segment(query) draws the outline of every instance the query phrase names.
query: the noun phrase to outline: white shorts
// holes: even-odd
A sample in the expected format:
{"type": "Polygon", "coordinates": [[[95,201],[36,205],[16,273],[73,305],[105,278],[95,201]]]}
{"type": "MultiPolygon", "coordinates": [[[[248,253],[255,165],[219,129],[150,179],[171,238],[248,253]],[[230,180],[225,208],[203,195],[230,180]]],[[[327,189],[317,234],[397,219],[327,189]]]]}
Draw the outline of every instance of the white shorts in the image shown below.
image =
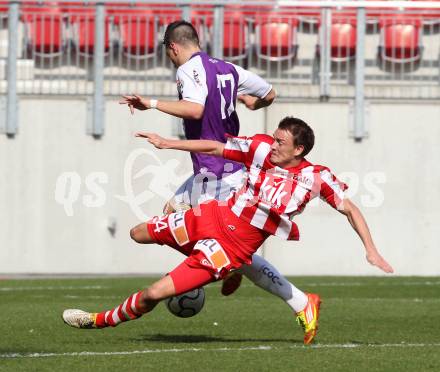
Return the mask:
{"type": "Polygon", "coordinates": [[[240,170],[234,173],[229,174],[221,179],[218,179],[212,175],[199,174],[190,176],[177,190],[174,196],[170,202],[175,210],[186,209],[198,205],[203,202],[210,199],[225,200],[234,192],[239,190],[242,186],[246,177],[246,173],[244,170],[240,170]]]}

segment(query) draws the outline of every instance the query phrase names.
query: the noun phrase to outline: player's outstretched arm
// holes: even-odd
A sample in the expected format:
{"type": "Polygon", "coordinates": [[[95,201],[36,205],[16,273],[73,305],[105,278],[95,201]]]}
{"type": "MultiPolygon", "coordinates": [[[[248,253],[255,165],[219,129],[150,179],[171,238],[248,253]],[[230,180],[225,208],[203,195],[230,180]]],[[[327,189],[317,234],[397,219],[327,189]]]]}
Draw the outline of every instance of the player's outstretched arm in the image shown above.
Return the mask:
{"type": "Polygon", "coordinates": [[[244,104],[245,104],[248,109],[253,110],[257,110],[261,108],[266,107],[272,104],[276,96],[275,90],[271,89],[269,93],[263,98],[260,98],[255,96],[249,95],[241,95],[237,97],[238,100],[244,104]]]}
{"type": "Polygon", "coordinates": [[[184,151],[208,154],[218,156],[222,156],[225,145],[221,142],[210,140],[182,140],[166,139],[154,133],[149,133],[139,132],[134,135],[137,137],[145,138],[158,149],[174,149],[184,151]]]}
{"type": "Polygon", "coordinates": [[[361,239],[365,248],[366,252],[366,258],[368,262],[372,265],[376,266],[383,271],[387,273],[393,273],[394,271],[390,264],[381,256],[376,247],[373,241],[372,237],[365,219],[357,206],[349,199],[344,199],[342,205],[338,209],[342,214],[346,215],[348,220],[353,228],[357,233],[361,239]]]}
{"type": "Polygon", "coordinates": [[[180,118],[194,120],[198,120],[202,118],[204,111],[204,106],[198,103],[192,102],[186,100],[172,101],[159,101],[141,97],[141,96],[135,94],[133,95],[124,95],[118,103],[127,105],[129,108],[132,115],[135,109],[143,111],[144,110],[155,108],[160,111],[180,118]]]}

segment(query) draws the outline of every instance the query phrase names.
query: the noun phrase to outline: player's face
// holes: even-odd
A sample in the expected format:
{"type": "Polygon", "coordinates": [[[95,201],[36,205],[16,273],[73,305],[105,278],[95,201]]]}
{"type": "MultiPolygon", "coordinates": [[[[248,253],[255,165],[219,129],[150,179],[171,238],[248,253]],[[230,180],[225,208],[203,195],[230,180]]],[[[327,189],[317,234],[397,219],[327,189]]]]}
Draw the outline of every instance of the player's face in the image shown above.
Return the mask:
{"type": "Polygon", "coordinates": [[[292,134],[288,130],[276,129],[273,136],[275,140],[271,147],[271,152],[270,161],[274,164],[282,167],[287,166],[293,161],[302,153],[304,149],[302,145],[298,146],[294,146],[294,139],[292,134]]]}

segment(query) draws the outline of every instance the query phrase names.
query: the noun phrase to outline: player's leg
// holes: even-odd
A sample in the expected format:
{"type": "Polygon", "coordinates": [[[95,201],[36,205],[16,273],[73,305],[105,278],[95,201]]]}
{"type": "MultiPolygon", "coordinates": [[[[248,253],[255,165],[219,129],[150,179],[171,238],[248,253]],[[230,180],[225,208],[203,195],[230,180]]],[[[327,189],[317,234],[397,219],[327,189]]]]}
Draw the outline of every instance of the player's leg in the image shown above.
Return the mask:
{"type": "Polygon", "coordinates": [[[248,265],[243,265],[238,271],[233,273],[223,281],[222,293],[228,290],[237,289],[240,284],[240,280],[233,276],[243,274],[259,287],[283,299],[288,306],[296,313],[298,322],[302,327],[304,331],[304,344],[311,344],[317,332],[320,306],[321,302],[319,295],[315,294],[308,294],[303,292],[286,279],[275,267],[262,257],[257,255],[253,255],[252,264],[248,265]]]}
{"type": "Polygon", "coordinates": [[[159,301],[174,294],[174,285],[172,280],[169,276],[165,276],[142,291],[137,292],[133,294],[115,308],[97,313],[91,313],[76,309],[68,309],[63,312],[63,319],[66,324],[76,328],[104,328],[110,326],[114,327],[123,322],[136,319],[148,312],[152,311],[159,301]]]}
{"type": "Polygon", "coordinates": [[[115,308],[107,311],[100,312],[95,315],[95,328],[102,328],[110,326],[114,327],[124,322],[136,319],[144,314],[152,311],[159,302],[165,298],[171,297],[175,292],[173,280],[168,276],[164,276],[147,288],[143,290],[133,294],[122,303],[115,308]]]}
{"type": "Polygon", "coordinates": [[[91,313],[76,309],[65,310],[63,314],[63,319],[66,324],[76,328],[96,328],[115,327],[124,322],[137,319],[143,315],[152,311],[159,302],[165,299],[203,286],[215,280],[214,275],[209,271],[205,269],[191,267],[186,260],[167,275],[157,281],[147,288],[133,294],[115,308],[97,313],[91,313]]]}
{"type": "MultiPolygon", "coordinates": [[[[223,280],[222,287],[222,294],[227,295],[232,294],[240,285],[243,274],[255,284],[268,292],[273,294],[279,297],[296,313],[298,321],[304,329],[304,343],[308,344],[312,342],[317,330],[319,313],[320,299],[318,295],[305,293],[300,290],[290,282],[270,263],[260,256],[254,255],[251,265],[244,265],[237,271],[231,273],[223,280]]],[[[221,199],[229,196],[228,192],[233,192],[241,187],[244,173],[240,171],[222,178],[220,187],[221,191],[217,196],[221,199]]]]}
{"type": "MultiPolygon", "coordinates": [[[[185,221],[189,222],[189,226],[194,218],[194,235],[197,231],[196,216],[189,210],[187,219],[184,212],[176,213],[160,218],[156,217],[131,229],[130,234],[135,241],[145,244],[151,243],[166,244],[189,256],[186,260],[168,275],[162,278],[146,289],[133,294],[122,303],[113,309],[97,313],[89,313],[81,310],[73,309],[66,310],[63,314],[63,319],[67,324],[77,328],[103,328],[109,326],[116,326],[123,322],[136,319],[144,314],[153,310],[157,303],[166,298],[198,288],[214,280],[215,276],[208,268],[196,267],[200,260],[191,256],[195,242],[188,237],[189,229],[187,229],[185,221]]],[[[206,217],[204,221],[206,225],[206,217]]]]}
{"type": "Polygon", "coordinates": [[[176,191],[172,198],[164,205],[163,210],[163,214],[169,214],[178,211],[182,211],[187,210],[191,208],[191,191],[193,187],[194,175],[191,175],[176,191]]]}
{"type": "MultiPolygon", "coordinates": [[[[135,293],[128,297],[125,301],[115,308],[110,310],[98,313],[91,313],[76,309],[69,309],[64,311],[62,316],[65,323],[73,327],[80,328],[103,328],[109,326],[115,326],[125,321],[136,319],[145,313],[151,311],[162,298],[171,297],[174,293],[174,286],[172,280],[167,276],[165,276],[146,289],[135,293]]],[[[157,242],[151,231],[148,228],[149,223],[151,229],[161,223],[160,219],[153,219],[147,223],[141,223],[131,229],[130,234],[131,238],[137,242],[143,244],[153,243],[157,242]]]]}
{"type": "Polygon", "coordinates": [[[243,265],[238,272],[244,275],[255,284],[261,288],[281,298],[296,312],[298,312],[304,309],[307,303],[307,295],[286,279],[275,267],[262,257],[255,254],[252,259],[252,263],[249,265],[243,265]]]}

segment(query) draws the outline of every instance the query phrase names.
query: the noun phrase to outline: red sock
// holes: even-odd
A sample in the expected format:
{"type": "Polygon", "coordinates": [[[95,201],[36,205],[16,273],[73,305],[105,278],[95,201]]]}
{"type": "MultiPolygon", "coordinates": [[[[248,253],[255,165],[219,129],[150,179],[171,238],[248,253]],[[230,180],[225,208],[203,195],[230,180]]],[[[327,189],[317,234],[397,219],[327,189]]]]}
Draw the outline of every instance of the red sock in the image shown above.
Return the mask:
{"type": "Polygon", "coordinates": [[[121,304],[112,310],[102,312],[97,314],[96,323],[97,327],[102,328],[110,326],[114,327],[123,322],[136,319],[143,315],[143,312],[139,308],[139,303],[142,291],[140,291],[132,295],[128,298],[121,304]]]}

